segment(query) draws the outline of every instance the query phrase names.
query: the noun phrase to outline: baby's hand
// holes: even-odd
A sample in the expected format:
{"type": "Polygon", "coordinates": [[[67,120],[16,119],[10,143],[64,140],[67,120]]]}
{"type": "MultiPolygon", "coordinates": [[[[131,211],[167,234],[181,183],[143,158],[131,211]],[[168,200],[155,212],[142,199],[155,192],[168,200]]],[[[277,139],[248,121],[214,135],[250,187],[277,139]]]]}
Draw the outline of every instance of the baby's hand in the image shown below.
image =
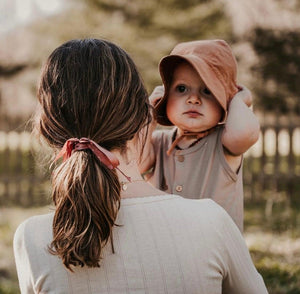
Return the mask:
{"type": "Polygon", "coordinates": [[[239,99],[242,99],[247,106],[250,107],[252,106],[253,100],[252,95],[249,89],[246,87],[242,85],[240,85],[238,86],[239,90],[235,96],[235,97],[239,97],[239,99]]]}
{"type": "Polygon", "coordinates": [[[161,86],[156,86],[150,96],[149,95],[150,104],[155,107],[155,106],[161,99],[164,95],[164,86],[160,85],[161,86]]]}

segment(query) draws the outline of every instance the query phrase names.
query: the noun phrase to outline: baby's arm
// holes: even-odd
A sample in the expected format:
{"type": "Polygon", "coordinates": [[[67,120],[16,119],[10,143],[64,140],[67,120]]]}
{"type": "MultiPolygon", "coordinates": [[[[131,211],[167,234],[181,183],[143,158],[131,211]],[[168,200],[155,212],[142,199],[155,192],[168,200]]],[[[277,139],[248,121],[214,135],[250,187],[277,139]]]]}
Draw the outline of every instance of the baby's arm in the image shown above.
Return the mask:
{"type": "Polygon", "coordinates": [[[239,96],[244,102],[248,107],[251,107],[253,103],[253,100],[252,95],[250,91],[247,87],[243,86],[238,86],[239,90],[235,96],[239,96]]]}
{"type": "Polygon", "coordinates": [[[244,86],[243,89],[236,94],[231,101],[229,107],[227,120],[225,125],[225,129],[223,133],[222,142],[223,145],[230,155],[235,156],[240,156],[245,152],[258,140],[260,128],[259,123],[252,110],[247,106],[251,106],[252,102],[251,92],[244,86]]]}
{"type": "MultiPolygon", "coordinates": [[[[154,166],[155,162],[155,154],[154,145],[152,139],[152,135],[154,130],[155,130],[157,123],[154,117],[150,125],[149,126],[148,132],[146,137],[146,141],[144,147],[140,162],[139,163],[139,169],[140,173],[143,173],[147,171],[154,166]]],[[[164,87],[162,86],[156,86],[149,98],[150,102],[153,107],[163,96],[164,94],[164,87]]]]}
{"type": "Polygon", "coordinates": [[[153,119],[149,126],[148,131],[146,135],[146,139],[144,143],[143,150],[141,157],[138,163],[138,167],[141,174],[144,173],[154,166],[155,162],[155,155],[154,146],[152,140],[152,134],[156,127],[156,121],[153,119]]]}

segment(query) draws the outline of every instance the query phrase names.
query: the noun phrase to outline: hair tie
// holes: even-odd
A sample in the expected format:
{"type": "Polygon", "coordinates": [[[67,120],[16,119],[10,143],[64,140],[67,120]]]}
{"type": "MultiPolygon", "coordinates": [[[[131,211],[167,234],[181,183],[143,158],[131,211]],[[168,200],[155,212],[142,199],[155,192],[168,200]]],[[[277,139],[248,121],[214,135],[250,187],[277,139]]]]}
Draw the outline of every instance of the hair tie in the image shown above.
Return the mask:
{"type": "Polygon", "coordinates": [[[121,173],[131,182],[131,178],[127,176],[118,168],[119,162],[118,158],[111,152],[104,148],[98,145],[97,143],[90,139],[86,138],[80,138],[82,139],[75,138],[71,138],[66,141],[63,147],[59,153],[57,155],[54,161],[54,162],[58,160],[59,158],[63,157],[63,162],[67,160],[71,155],[73,151],[77,151],[84,150],[88,149],[92,151],[97,158],[106,166],[110,169],[116,169],[121,173]]]}

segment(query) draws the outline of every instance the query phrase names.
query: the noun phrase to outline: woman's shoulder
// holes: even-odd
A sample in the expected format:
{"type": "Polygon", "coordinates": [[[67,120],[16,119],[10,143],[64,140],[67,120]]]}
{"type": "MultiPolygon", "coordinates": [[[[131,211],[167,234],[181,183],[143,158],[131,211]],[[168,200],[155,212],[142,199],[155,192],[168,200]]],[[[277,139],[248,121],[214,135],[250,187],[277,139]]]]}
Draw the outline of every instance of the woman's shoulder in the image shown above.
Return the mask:
{"type": "Polygon", "coordinates": [[[191,208],[198,209],[206,210],[215,211],[219,213],[222,212],[223,208],[214,201],[212,199],[208,198],[196,199],[192,199],[181,197],[176,197],[177,200],[181,202],[181,205],[185,205],[191,208]]]}
{"type": "Polygon", "coordinates": [[[36,238],[36,236],[42,237],[44,235],[48,236],[51,232],[53,217],[54,213],[48,213],[48,214],[32,216],[20,223],[15,232],[14,237],[14,244],[17,244],[19,242],[23,242],[30,239],[36,238]]]}
{"type": "Polygon", "coordinates": [[[51,222],[52,222],[54,214],[53,212],[51,213],[43,214],[39,215],[35,215],[30,217],[26,219],[22,222],[20,224],[18,228],[22,228],[34,226],[39,226],[46,223],[51,222]]]}
{"type": "Polygon", "coordinates": [[[206,225],[210,224],[217,227],[223,226],[225,224],[227,225],[232,222],[231,218],[225,210],[225,209],[211,199],[188,199],[180,197],[178,198],[179,204],[191,218],[197,219],[199,221],[205,221],[206,225]]]}

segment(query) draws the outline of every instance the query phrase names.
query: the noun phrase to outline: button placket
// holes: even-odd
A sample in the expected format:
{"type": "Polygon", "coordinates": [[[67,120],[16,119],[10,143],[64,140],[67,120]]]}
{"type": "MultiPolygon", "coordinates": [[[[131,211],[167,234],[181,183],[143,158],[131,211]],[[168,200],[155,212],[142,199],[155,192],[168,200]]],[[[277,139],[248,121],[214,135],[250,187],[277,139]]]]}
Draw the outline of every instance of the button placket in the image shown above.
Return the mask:
{"type": "Polygon", "coordinates": [[[178,155],[177,158],[178,161],[180,162],[184,162],[184,155],[178,155]]]}
{"type": "Polygon", "coordinates": [[[178,194],[177,193],[181,195],[183,190],[182,179],[182,175],[184,172],[185,166],[184,162],[185,158],[183,154],[182,155],[182,150],[176,150],[174,155],[175,165],[175,175],[173,184],[173,188],[176,194],[178,194]]]}
{"type": "Polygon", "coordinates": [[[175,189],[177,192],[182,192],[183,188],[182,185],[177,185],[175,189]]]}

